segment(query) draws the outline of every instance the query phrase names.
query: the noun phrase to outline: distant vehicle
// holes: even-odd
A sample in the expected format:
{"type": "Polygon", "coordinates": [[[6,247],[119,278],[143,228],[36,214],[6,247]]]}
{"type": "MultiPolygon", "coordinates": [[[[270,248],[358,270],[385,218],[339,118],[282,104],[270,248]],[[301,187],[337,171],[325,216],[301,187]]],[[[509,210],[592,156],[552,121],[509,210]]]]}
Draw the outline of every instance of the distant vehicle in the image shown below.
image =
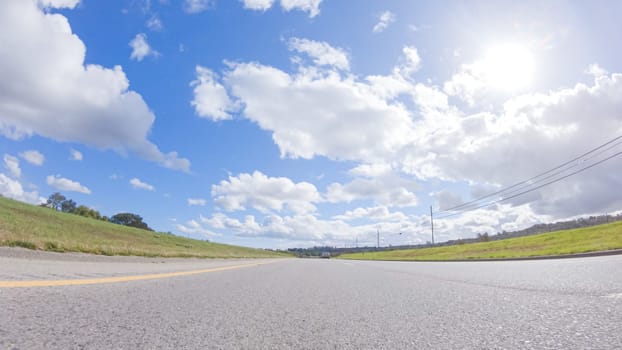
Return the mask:
{"type": "Polygon", "coordinates": [[[322,252],[320,256],[321,258],[325,259],[329,259],[331,256],[330,252],[324,251],[326,252],[322,252]]]}

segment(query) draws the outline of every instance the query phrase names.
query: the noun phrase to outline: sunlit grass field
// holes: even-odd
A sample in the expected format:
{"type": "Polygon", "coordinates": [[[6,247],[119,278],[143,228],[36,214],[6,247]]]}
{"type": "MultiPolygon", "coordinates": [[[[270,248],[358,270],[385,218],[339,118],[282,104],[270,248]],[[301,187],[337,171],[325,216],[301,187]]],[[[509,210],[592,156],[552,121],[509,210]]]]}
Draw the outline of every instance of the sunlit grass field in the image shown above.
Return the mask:
{"type": "Polygon", "coordinates": [[[158,233],[114,224],[76,215],[57,212],[51,209],[39,207],[0,197],[0,246],[17,246],[33,249],[63,252],[80,252],[107,255],[129,255],[157,257],[190,257],[213,258],[256,258],[289,257],[288,254],[215,243],[181,237],[165,233],[158,233]]]}
{"type": "Polygon", "coordinates": [[[615,222],[609,224],[577,229],[559,231],[535,235],[488,242],[473,243],[459,245],[427,248],[360,253],[341,255],[342,259],[382,260],[457,260],[509,258],[558,255],[618,249],[622,249],[622,222],[615,222]]]}

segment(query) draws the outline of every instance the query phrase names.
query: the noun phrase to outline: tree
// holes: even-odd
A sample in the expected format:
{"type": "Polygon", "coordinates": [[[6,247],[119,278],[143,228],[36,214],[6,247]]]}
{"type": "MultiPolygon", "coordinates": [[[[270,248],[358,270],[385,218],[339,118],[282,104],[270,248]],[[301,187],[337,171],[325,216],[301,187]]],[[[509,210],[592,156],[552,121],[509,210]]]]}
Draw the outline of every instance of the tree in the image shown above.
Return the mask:
{"type": "Polygon", "coordinates": [[[486,232],[482,234],[480,233],[478,233],[478,240],[482,242],[488,242],[490,239],[489,234],[486,232]]]}
{"type": "Polygon", "coordinates": [[[47,207],[52,208],[56,210],[61,210],[62,203],[66,200],[66,197],[61,194],[57,192],[49,196],[47,201],[46,204],[47,207]]]}
{"type": "Polygon", "coordinates": [[[73,213],[82,216],[100,220],[102,219],[101,214],[96,210],[87,207],[83,205],[80,205],[75,209],[73,213]]]}
{"type": "Polygon", "coordinates": [[[67,213],[74,213],[76,209],[77,203],[70,199],[66,199],[68,200],[64,200],[61,204],[61,211],[67,213]]]}
{"type": "Polygon", "coordinates": [[[110,218],[110,222],[117,224],[148,230],[153,231],[143,220],[141,216],[131,213],[118,213],[110,218]]]}

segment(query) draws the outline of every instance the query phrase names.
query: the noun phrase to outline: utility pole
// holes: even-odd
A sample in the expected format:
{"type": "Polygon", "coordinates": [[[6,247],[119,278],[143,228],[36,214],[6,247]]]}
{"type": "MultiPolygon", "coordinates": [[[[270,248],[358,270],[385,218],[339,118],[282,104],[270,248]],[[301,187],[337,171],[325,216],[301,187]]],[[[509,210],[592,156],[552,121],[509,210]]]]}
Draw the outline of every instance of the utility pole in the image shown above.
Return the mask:
{"type": "Polygon", "coordinates": [[[380,246],[379,243],[379,229],[377,229],[377,248],[378,250],[380,246]]]}
{"type": "Polygon", "coordinates": [[[431,227],[431,231],[432,245],[434,245],[434,230],[433,215],[432,206],[430,206],[430,211],[431,227]]]}

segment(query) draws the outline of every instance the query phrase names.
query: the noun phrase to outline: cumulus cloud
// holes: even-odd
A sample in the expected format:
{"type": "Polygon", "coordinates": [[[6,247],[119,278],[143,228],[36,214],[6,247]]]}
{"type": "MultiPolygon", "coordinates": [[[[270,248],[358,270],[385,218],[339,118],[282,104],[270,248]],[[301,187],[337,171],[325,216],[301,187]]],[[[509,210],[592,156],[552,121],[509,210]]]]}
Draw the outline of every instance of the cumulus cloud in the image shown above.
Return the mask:
{"type": "Polygon", "coordinates": [[[5,153],[3,158],[4,162],[4,167],[10,172],[11,176],[15,178],[19,178],[21,175],[21,169],[19,165],[19,159],[16,157],[6,154],[5,153]]]}
{"type": "Polygon", "coordinates": [[[316,16],[321,12],[319,8],[322,0],[281,0],[280,2],[283,9],[288,12],[292,10],[298,10],[309,13],[309,17],[312,18],[316,16]]]}
{"type": "Polygon", "coordinates": [[[163,28],[163,24],[160,18],[156,13],[149,18],[145,24],[150,30],[155,31],[161,31],[163,28]]]}
{"type": "Polygon", "coordinates": [[[458,97],[470,106],[474,106],[478,98],[482,98],[488,88],[481,66],[477,65],[463,65],[461,71],[453,75],[451,79],[444,83],[443,91],[449,95],[458,97]]]}
{"type": "Polygon", "coordinates": [[[216,233],[208,229],[203,227],[200,223],[195,220],[190,220],[185,223],[175,225],[176,229],[183,233],[188,234],[196,234],[209,237],[221,236],[221,234],[216,233]]]}
{"type": "Polygon", "coordinates": [[[142,61],[145,57],[150,56],[157,56],[160,54],[151,48],[147,41],[147,36],[143,33],[139,33],[130,41],[129,45],[132,49],[131,53],[130,58],[137,61],[142,61]]]}
{"type": "MultiPolygon", "coordinates": [[[[408,216],[401,212],[391,212],[387,207],[378,206],[367,208],[357,208],[325,220],[312,213],[288,215],[268,214],[264,216],[244,215],[240,217],[233,217],[223,213],[215,213],[208,217],[201,216],[178,227],[186,232],[202,232],[234,234],[241,237],[264,238],[293,241],[299,246],[343,245],[345,243],[352,246],[357,242],[362,246],[376,246],[376,231],[380,231],[380,245],[424,244],[430,240],[430,229],[429,214],[415,215],[408,216]]],[[[519,230],[537,223],[550,221],[550,217],[534,214],[528,205],[516,206],[506,205],[497,205],[490,208],[470,212],[461,216],[435,221],[435,234],[437,242],[468,237],[475,237],[480,233],[493,234],[497,232],[519,230]]]]}
{"type": "Polygon", "coordinates": [[[188,198],[187,201],[189,206],[204,206],[208,203],[207,202],[205,199],[197,198],[188,198]]]}
{"type": "Polygon", "coordinates": [[[215,213],[209,218],[201,217],[198,223],[201,227],[205,226],[214,230],[223,230],[234,233],[239,236],[248,237],[263,237],[296,240],[310,240],[318,242],[329,239],[347,237],[350,232],[348,225],[338,220],[319,220],[316,216],[309,214],[305,214],[290,216],[281,216],[273,214],[266,216],[258,222],[254,215],[246,215],[243,219],[233,218],[221,213],[215,213]]]}
{"type": "Polygon", "coordinates": [[[155,187],[149,184],[144,182],[137,178],[132,178],[129,182],[134,189],[138,189],[150,191],[155,191],[155,187]]]}
{"type": "Polygon", "coordinates": [[[65,8],[72,9],[76,7],[80,2],[82,0],[38,0],[39,4],[41,4],[42,7],[47,8],[58,8],[56,9],[65,8]]]}
{"type": "MultiPolygon", "coordinates": [[[[291,73],[255,62],[229,64],[220,82],[241,107],[240,114],[270,132],[283,157],[306,158],[325,156],[331,159],[352,161],[356,166],[349,173],[356,178],[349,182],[329,184],[321,203],[372,201],[376,207],[416,206],[416,180],[434,179],[447,184],[458,182],[477,187],[484,185],[499,188],[523,180],[583,153],[591,148],[622,134],[622,125],[619,112],[622,108],[622,74],[611,74],[596,66],[588,68],[595,81],[545,93],[523,94],[495,104],[494,108],[462,110],[449,99],[457,93],[448,89],[446,84],[436,85],[414,81],[411,75],[421,67],[421,59],[415,47],[405,47],[398,65],[387,75],[358,77],[336,67],[315,62],[300,65],[291,73]],[[404,104],[404,98],[410,98],[414,109],[404,104]],[[276,105],[267,101],[282,101],[276,105]]],[[[612,212],[622,207],[622,202],[611,189],[622,186],[619,163],[610,161],[586,172],[507,203],[477,210],[443,221],[446,228],[458,230],[446,237],[458,238],[478,233],[522,228],[526,225],[584,214],[612,212]],[[486,215],[494,217],[494,222],[481,222],[486,215]]],[[[294,234],[288,224],[310,215],[317,221],[315,231],[325,227],[322,219],[308,212],[290,216],[270,215],[268,220],[231,218],[230,225],[243,227],[247,235],[281,235],[294,234]]],[[[350,227],[346,219],[369,214],[363,202],[360,208],[327,221],[351,233],[364,229],[358,226],[350,227]]],[[[434,195],[442,209],[468,199],[447,191],[434,195]]],[[[258,209],[245,200],[226,200],[222,198],[224,210],[258,209]]],[[[418,218],[408,217],[408,225],[419,227],[418,218]]],[[[399,229],[396,223],[385,219],[380,224],[399,229]]],[[[310,234],[305,238],[314,241],[314,235],[310,234]]],[[[320,237],[328,241],[329,233],[320,237]]]]}
{"type": "Polygon", "coordinates": [[[23,187],[19,181],[12,179],[4,174],[0,172],[0,195],[9,198],[28,203],[33,204],[39,204],[44,202],[46,200],[38,195],[37,191],[30,191],[32,192],[25,191],[23,187]]]}
{"type": "Polygon", "coordinates": [[[418,52],[417,47],[413,47],[405,46],[402,51],[403,55],[401,64],[394,68],[394,74],[404,77],[408,77],[418,70],[421,66],[421,59],[418,52]]]}
{"type": "Polygon", "coordinates": [[[349,170],[348,173],[353,176],[358,177],[378,177],[390,173],[392,169],[391,165],[379,163],[380,164],[361,164],[349,170]]]}
{"type": "Polygon", "coordinates": [[[46,181],[48,185],[53,187],[58,190],[63,191],[68,191],[77,192],[85,194],[89,194],[92,192],[88,188],[82,185],[78,182],[62,177],[59,175],[51,176],[47,176],[46,181]]]}
{"type": "Polygon", "coordinates": [[[36,150],[30,150],[22,152],[19,155],[25,160],[29,163],[33,165],[40,166],[44,163],[45,159],[45,157],[43,154],[36,150]]]}
{"type": "Polygon", "coordinates": [[[252,10],[265,11],[271,8],[275,0],[242,0],[243,4],[244,4],[244,8],[252,10]]]}
{"type": "Polygon", "coordinates": [[[183,7],[183,8],[185,12],[193,14],[194,13],[198,13],[208,9],[211,5],[212,1],[210,0],[184,0],[183,7]]]}
{"type": "Polygon", "coordinates": [[[269,177],[256,170],[253,174],[243,173],[236,177],[230,176],[228,180],[223,180],[217,185],[212,186],[211,194],[215,204],[225,210],[230,211],[244,210],[250,207],[265,213],[272,211],[279,211],[286,210],[297,213],[312,212],[316,210],[314,203],[321,202],[321,196],[313,184],[306,182],[295,183],[290,179],[283,177],[269,177]]]}
{"type": "MultiPolygon", "coordinates": [[[[423,244],[431,240],[429,214],[415,215],[407,215],[401,212],[391,212],[387,207],[380,206],[367,208],[357,208],[335,216],[330,219],[322,219],[312,213],[288,215],[268,214],[263,216],[247,215],[235,217],[222,213],[215,213],[208,217],[200,216],[183,224],[177,225],[177,229],[186,233],[213,235],[232,234],[242,237],[278,239],[300,246],[347,245],[353,247],[356,241],[361,246],[376,246],[376,233],[380,230],[380,242],[381,246],[412,244],[423,244]]],[[[498,232],[519,230],[535,224],[549,221],[550,217],[534,214],[528,205],[517,206],[505,205],[497,205],[490,208],[467,213],[461,216],[435,221],[435,237],[438,242],[467,237],[475,237],[481,233],[494,234],[498,232]]]]}
{"type": "MultiPolygon", "coordinates": [[[[461,196],[450,191],[446,190],[442,190],[435,194],[434,196],[438,204],[439,211],[444,211],[450,208],[456,207],[461,205],[465,203],[461,196]]],[[[494,191],[489,191],[492,192],[494,191]]]]}
{"type": "MultiPolygon", "coordinates": [[[[429,118],[424,117],[417,125],[419,138],[404,158],[404,170],[423,178],[435,177],[478,184],[496,184],[501,187],[524,180],[564,162],[622,134],[622,118],[618,111],[622,109],[622,73],[596,77],[593,84],[578,84],[573,87],[544,93],[522,95],[506,101],[498,113],[483,112],[467,115],[460,112],[444,111],[442,119],[432,111],[429,118]],[[434,134],[433,138],[423,136],[434,134]]],[[[622,186],[622,179],[610,175],[621,172],[619,162],[609,161],[585,173],[579,174],[533,193],[529,199],[534,200],[530,207],[538,214],[545,214],[560,218],[589,213],[602,213],[615,210],[622,205],[622,201],[614,196],[609,189],[622,186]]],[[[616,145],[606,154],[612,154],[621,148],[616,145]]],[[[518,205],[525,201],[521,197],[511,203],[518,205]]]]}
{"type": "Polygon", "coordinates": [[[353,210],[347,210],[344,214],[335,216],[332,218],[339,220],[349,221],[359,219],[368,219],[382,221],[404,221],[409,220],[407,216],[401,212],[390,212],[388,208],[384,206],[376,206],[378,207],[362,208],[357,208],[353,210]]]}
{"type": "Polygon", "coordinates": [[[416,93],[416,87],[404,74],[411,72],[420,65],[415,47],[406,47],[402,61],[388,76],[371,76],[361,79],[344,70],[348,66],[347,55],[341,50],[324,43],[295,38],[288,42],[292,50],[308,54],[312,59],[312,65],[299,64],[297,72],[290,74],[276,68],[256,63],[228,63],[228,68],[223,72],[221,81],[217,81],[215,73],[208,70],[201,72],[202,78],[192,83],[195,88],[194,106],[197,112],[215,119],[229,118],[230,106],[234,105],[241,116],[258,124],[262,129],[270,131],[283,157],[311,159],[316,156],[324,156],[337,160],[353,160],[368,163],[380,162],[390,158],[410,143],[414,133],[413,116],[398,97],[416,93]],[[203,85],[209,93],[200,93],[203,85]],[[210,94],[219,97],[209,99],[210,94]]]}
{"type": "Polygon", "coordinates": [[[271,131],[273,139],[280,149],[282,157],[303,158],[308,159],[318,155],[326,156],[332,159],[349,159],[370,161],[383,159],[409,142],[413,123],[408,111],[401,104],[383,99],[371,85],[348,76],[344,77],[333,71],[320,72],[311,68],[303,69],[297,74],[291,75],[275,68],[255,63],[240,63],[232,65],[231,70],[226,73],[225,80],[230,87],[233,95],[242,102],[244,116],[258,124],[262,129],[271,131]]]}
{"type": "MultiPolygon", "coordinates": [[[[280,3],[282,9],[287,12],[294,10],[298,10],[309,13],[309,17],[312,18],[316,16],[321,12],[319,8],[322,0],[281,0],[280,3]]],[[[272,7],[276,0],[239,0],[242,1],[245,9],[253,10],[258,11],[266,11],[272,7]]]]}
{"type": "Polygon", "coordinates": [[[81,152],[74,149],[71,149],[70,152],[70,160],[77,161],[82,161],[83,159],[83,155],[81,152]]]}
{"type": "Polygon", "coordinates": [[[408,217],[399,213],[391,213],[382,216],[383,209],[369,208],[369,213],[378,214],[377,218],[383,217],[388,220],[355,224],[342,220],[342,218],[322,219],[312,214],[303,214],[287,216],[272,214],[262,216],[245,215],[241,217],[232,217],[222,213],[215,213],[209,217],[200,216],[194,223],[201,229],[216,232],[224,232],[238,236],[255,238],[259,237],[290,241],[295,241],[297,246],[307,246],[336,245],[343,246],[344,242],[349,246],[353,246],[357,240],[361,246],[376,245],[376,231],[381,230],[381,245],[390,245],[426,243],[427,235],[425,231],[425,224],[429,225],[425,217],[408,217]]]}
{"type": "Polygon", "coordinates": [[[335,48],[325,42],[320,42],[306,39],[296,38],[294,37],[289,40],[289,49],[295,51],[306,54],[311,58],[316,65],[321,66],[333,66],[340,69],[349,70],[349,62],[347,53],[339,48],[335,48]]]}
{"type": "Polygon", "coordinates": [[[396,15],[390,11],[387,10],[380,15],[378,23],[373,27],[373,32],[378,33],[378,32],[382,32],[391,24],[396,21],[396,15]]]}
{"type": "Polygon", "coordinates": [[[190,104],[195,108],[196,115],[214,120],[214,121],[232,119],[231,113],[238,108],[230,98],[224,86],[218,82],[218,76],[212,70],[197,65],[196,70],[197,79],[189,84],[194,87],[193,91],[194,97],[190,104]]]}
{"type": "Polygon", "coordinates": [[[346,184],[333,183],[328,186],[326,194],[326,199],[333,203],[358,201],[371,199],[376,203],[383,206],[398,206],[400,207],[413,206],[417,205],[417,197],[413,191],[408,189],[413,189],[417,187],[413,181],[403,179],[396,176],[382,176],[384,177],[371,178],[367,179],[357,178],[346,184]]]}
{"type": "Polygon", "coordinates": [[[0,134],[11,139],[20,139],[35,134],[62,142],[79,142],[103,149],[111,149],[123,154],[130,152],[146,160],[156,162],[166,167],[188,171],[191,163],[186,159],[179,158],[175,152],[163,153],[147,139],[155,118],[152,112],[138,93],[128,90],[129,82],[120,65],[110,69],[92,64],[85,65],[84,60],[86,48],[78,36],[73,33],[66,17],[56,13],[46,13],[32,1],[8,0],[0,2],[0,61],[0,73],[3,78],[0,84],[0,134]]]}
{"type": "Polygon", "coordinates": [[[598,77],[606,76],[609,72],[598,65],[598,64],[594,63],[589,65],[587,70],[584,72],[591,75],[595,78],[600,78],[598,77]]]}

